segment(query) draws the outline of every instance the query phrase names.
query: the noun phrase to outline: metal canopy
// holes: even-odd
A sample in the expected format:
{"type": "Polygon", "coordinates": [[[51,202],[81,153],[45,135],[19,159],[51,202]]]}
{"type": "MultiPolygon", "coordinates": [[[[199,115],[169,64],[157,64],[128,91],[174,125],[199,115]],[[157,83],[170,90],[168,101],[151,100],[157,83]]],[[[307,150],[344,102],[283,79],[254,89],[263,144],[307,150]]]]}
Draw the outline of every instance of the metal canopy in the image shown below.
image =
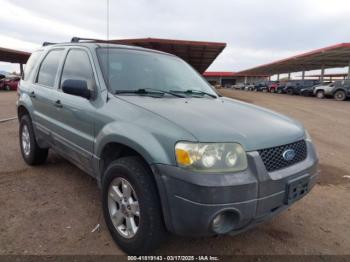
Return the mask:
{"type": "MultiPolygon", "coordinates": [[[[143,38],[139,39],[122,39],[105,41],[107,40],[93,40],[97,42],[106,42],[118,44],[131,45],[143,47],[157,50],[173,54],[183,59],[195,68],[198,72],[203,73],[223,50],[226,46],[226,43],[212,42],[189,41],[152,38],[143,38]]],[[[3,48],[0,48],[0,61],[25,64],[31,53],[3,48]]]]}
{"type": "Polygon", "coordinates": [[[263,74],[243,74],[239,72],[237,74],[237,72],[219,71],[207,71],[203,73],[204,78],[205,77],[247,77],[245,76],[254,77],[266,77],[269,75],[263,74]]]}
{"type": "Polygon", "coordinates": [[[266,64],[239,72],[239,73],[244,74],[264,74],[271,75],[285,73],[314,70],[329,68],[342,67],[349,66],[350,58],[350,43],[342,43],[339,44],[323,48],[284,59],[274,62],[266,64]]]}
{"type": "Polygon", "coordinates": [[[187,62],[195,68],[198,72],[203,73],[212,63],[216,58],[223,50],[226,46],[226,43],[212,42],[191,41],[179,40],[164,39],[152,38],[143,38],[139,39],[129,39],[113,40],[109,40],[110,43],[122,44],[138,46],[157,50],[173,54],[181,58],[187,62]]]}
{"type": "Polygon", "coordinates": [[[31,53],[11,49],[3,48],[0,47],[0,61],[14,63],[25,64],[27,61],[31,53]]]}

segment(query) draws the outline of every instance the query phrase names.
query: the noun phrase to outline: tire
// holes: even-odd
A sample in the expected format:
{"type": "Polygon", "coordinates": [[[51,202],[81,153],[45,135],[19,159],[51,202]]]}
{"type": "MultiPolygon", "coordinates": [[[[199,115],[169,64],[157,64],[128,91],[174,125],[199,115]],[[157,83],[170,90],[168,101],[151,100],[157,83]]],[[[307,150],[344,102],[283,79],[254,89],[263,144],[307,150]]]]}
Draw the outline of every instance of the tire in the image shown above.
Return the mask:
{"type": "Polygon", "coordinates": [[[290,88],[286,90],[286,93],[289,95],[293,95],[293,90],[294,89],[290,88]]]}
{"type": "Polygon", "coordinates": [[[162,216],[161,207],[157,189],[151,171],[141,158],[137,157],[125,157],[114,161],[108,166],[104,174],[102,185],[102,204],[104,217],[108,228],[116,244],[126,253],[130,255],[140,255],[147,254],[158,247],[166,236],[166,232],[162,216]],[[130,184],[126,188],[130,187],[131,197],[127,197],[128,201],[119,196],[126,196],[119,186],[123,188],[126,184],[130,184]],[[133,223],[129,221],[129,225],[133,224],[137,229],[132,232],[126,230],[127,224],[127,219],[132,219],[133,223]],[[138,209],[134,207],[134,211],[132,207],[136,200],[138,204],[138,209]],[[119,215],[112,219],[112,212],[119,215]],[[135,210],[139,210],[138,217],[136,212],[135,210]],[[110,197],[114,195],[114,198],[110,197]]]}
{"type": "Polygon", "coordinates": [[[346,94],[343,90],[339,90],[335,92],[334,96],[335,100],[339,101],[343,101],[346,100],[346,94]]]}
{"type": "Polygon", "coordinates": [[[320,99],[324,99],[325,98],[325,94],[323,90],[320,90],[316,92],[316,97],[320,99]]]}
{"type": "Polygon", "coordinates": [[[29,165],[39,165],[45,163],[48,155],[48,148],[40,148],[36,141],[31,119],[28,115],[23,115],[20,120],[19,137],[20,148],[22,156],[25,162],[29,165]]]}
{"type": "Polygon", "coordinates": [[[11,87],[9,85],[5,85],[4,88],[4,90],[9,91],[11,90],[11,87]]]}

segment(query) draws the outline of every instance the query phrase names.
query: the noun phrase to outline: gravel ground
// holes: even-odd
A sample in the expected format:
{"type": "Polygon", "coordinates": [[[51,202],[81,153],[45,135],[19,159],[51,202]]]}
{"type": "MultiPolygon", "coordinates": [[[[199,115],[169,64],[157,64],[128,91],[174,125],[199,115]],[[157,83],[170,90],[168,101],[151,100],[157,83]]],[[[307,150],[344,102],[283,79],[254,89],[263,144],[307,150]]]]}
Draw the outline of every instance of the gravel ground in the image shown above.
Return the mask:
{"type": "MultiPolygon", "coordinates": [[[[321,176],[319,182],[310,194],[283,213],[271,220],[249,231],[233,237],[229,236],[197,239],[172,237],[158,250],[156,254],[211,254],[215,255],[234,254],[257,254],[261,255],[278,254],[350,254],[350,177],[350,158],[350,102],[337,102],[329,99],[321,100],[310,98],[283,95],[227,90],[220,90],[224,95],[269,108],[300,120],[310,132],[320,155],[321,176]]],[[[69,254],[122,254],[120,250],[113,242],[104,223],[101,210],[100,193],[93,179],[51,151],[47,164],[39,167],[28,167],[23,161],[20,155],[18,144],[18,121],[0,123],[0,222],[0,254],[39,254],[46,255],[69,254]],[[97,231],[91,232],[99,223],[97,231]]],[[[16,98],[15,92],[0,92],[0,119],[16,116],[15,102],[16,98]]]]}

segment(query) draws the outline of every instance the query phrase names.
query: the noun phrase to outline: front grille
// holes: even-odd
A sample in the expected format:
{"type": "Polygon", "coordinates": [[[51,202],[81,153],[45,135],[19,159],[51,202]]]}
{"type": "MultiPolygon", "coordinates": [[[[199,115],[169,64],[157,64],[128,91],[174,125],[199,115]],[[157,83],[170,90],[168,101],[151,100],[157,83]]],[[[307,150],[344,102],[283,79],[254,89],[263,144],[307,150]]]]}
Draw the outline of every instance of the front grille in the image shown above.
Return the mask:
{"type": "Polygon", "coordinates": [[[306,142],[303,140],[289,144],[261,150],[258,151],[261,157],[266,168],[269,172],[278,170],[292,165],[301,161],[305,159],[307,155],[307,149],[306,142]],[[289,149],[293,149],[295,152],[295,156],[292,160],[288,161],[283,158],[283,153],[289,149]]]}

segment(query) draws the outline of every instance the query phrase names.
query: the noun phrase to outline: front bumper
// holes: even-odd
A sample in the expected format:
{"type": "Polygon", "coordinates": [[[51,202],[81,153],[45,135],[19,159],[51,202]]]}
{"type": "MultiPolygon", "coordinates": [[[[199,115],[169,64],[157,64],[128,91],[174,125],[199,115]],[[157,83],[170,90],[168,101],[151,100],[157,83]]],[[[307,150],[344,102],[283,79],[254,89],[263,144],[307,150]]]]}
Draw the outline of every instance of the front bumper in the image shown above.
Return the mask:
{"type": "Polygon", "coordinates": [[[217,214],[225,211],[234,214],[232,218],[234,226],[230,229],[230,234],[238,233],[270,218],[290,206],[286,201],[287,184],[296,178],[304,176],[309,177],[309,190],[314,186],[318,173],[318,160],[313,145],[307,141],[308,155],[306,159],[296,164],[283,169],[268,173],[257,151],[248,153],[248,170],[233,174],[228,173],[212,174],[206,174],[191,172],[180,167],[158,164],[152,166],[156,180],[162,204],[165,223],[169,231],[176,234],[186,236],[205,236],[218,234],[212,228],[212,221],[217,214]]]}

